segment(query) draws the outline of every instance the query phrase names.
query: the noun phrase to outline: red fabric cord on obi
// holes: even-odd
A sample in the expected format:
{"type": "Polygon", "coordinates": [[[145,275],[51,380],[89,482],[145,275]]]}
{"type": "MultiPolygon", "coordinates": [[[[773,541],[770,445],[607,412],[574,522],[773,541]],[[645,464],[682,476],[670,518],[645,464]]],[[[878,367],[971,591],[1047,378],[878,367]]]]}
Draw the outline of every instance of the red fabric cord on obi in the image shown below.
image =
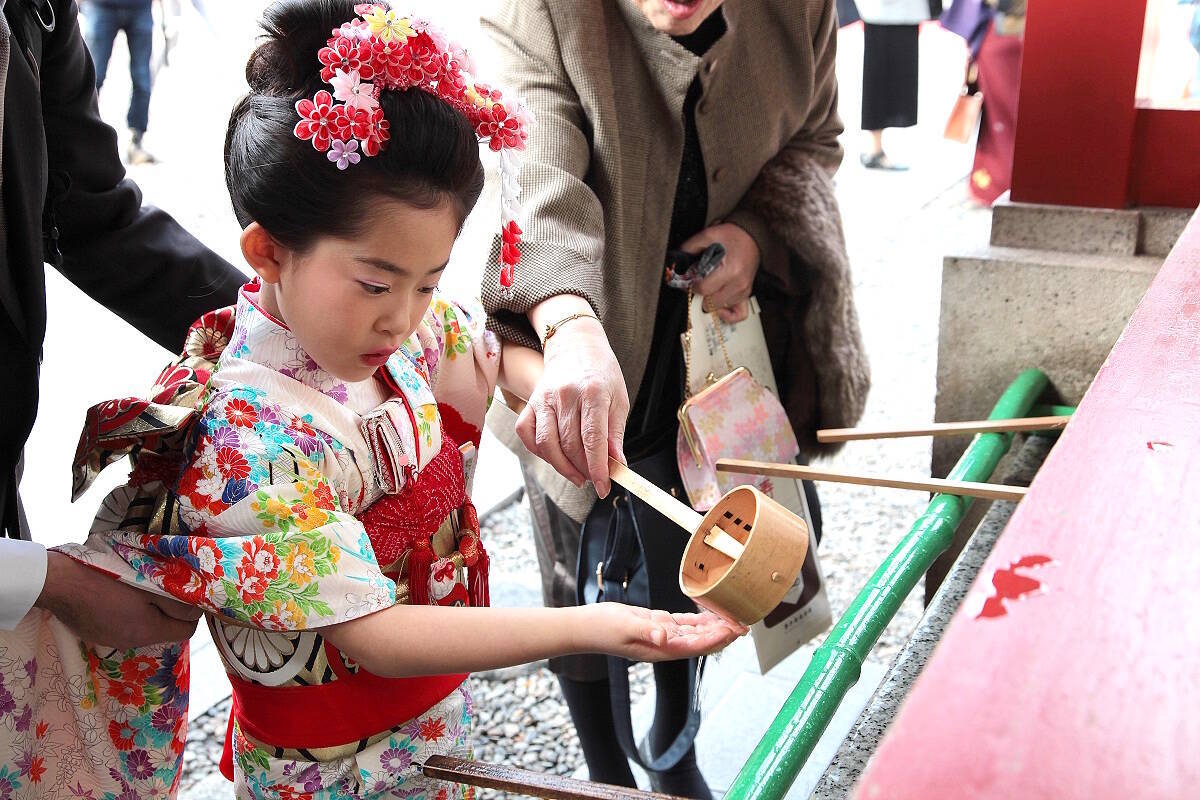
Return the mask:
{"type": "Polygon", "coordinates": [[[392,564],[408,550],[409,603],[413,605],[430,605],[429,587],[430,571],[437,558],[430,545],[430,540],[448,516],[456,510],[462,509],[459,548],[469,572],[468,592],[471,605],[478,607],[489,605],[488,575],[490,563],[481,540],[477,512],[467,496],[462,454],[453,438],[444,431],[441,451],[418,475],[416,482],[397,495],[386,495],[360,515],[379,564],[385,566],[392,564]]]}
{"type": "Polygon", "coordinates": [[[418,474],[416,482],[409,485],[399,494],[384,496],[359,516],[373,547],[377,561],[382,567],[391,564],[410,548],[417,548],[423,540],[428,547],[428,541],[451,513],[461,507],[467,499],[462,455],[454,441],[444,434],[441,450],[418,474]]]}

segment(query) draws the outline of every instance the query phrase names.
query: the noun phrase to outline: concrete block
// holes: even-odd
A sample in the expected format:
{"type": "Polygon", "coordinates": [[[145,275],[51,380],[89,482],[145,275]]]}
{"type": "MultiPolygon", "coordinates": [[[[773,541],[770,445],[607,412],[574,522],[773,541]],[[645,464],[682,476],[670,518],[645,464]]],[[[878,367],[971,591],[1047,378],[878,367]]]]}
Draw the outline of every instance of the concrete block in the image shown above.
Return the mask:
{"type": "MultiPolygon", "coordinates": [[[[995,247],[945,258],[942,280],[935,418],[940,422],[985,417],[1005,388],[1020,371],[1034,366],[1045,370],[1063,402],[1078,403],[1162,263],[1160,258],[1148,256],[1107,256],[995,247]]],[[[933,473],[942,476],[953,465],[967,443],[960,438],[943,437],[934,440],[933,473]]]]}
{"type": "Polygon", "coordinates": [[[1189,209],[1147,207],[1139,209],[1142,219],[1142,225],[1138,253],[1165,258],[1179,238],[1194,212],[1189,209]]]}
{"type": "MultiPolygon", "coordinates": [[[[1052,391],[1045,401],[1077,405],[1163,262],[1156,256],[1121,256],[1061,252],[992,246],[944,259],[939,332],[935,419],[940,422],[984,418],[1013,378],[1026,368],[1039,367],[1050,377],[1052,391]]],[[[956,532],[955,541],[927,572],[925,589],[927,602],[990,504],[979,501],[972,506],[956,532]]],[[[931,469],[934,476],[945,476],[968,445],[967,437],[938,437],[933,440],[931,469]]],[[[998,473],[1008,465],[1002,460],[998,473]]]]}
{"type": "Polygon", "coordinates": [[[991,244],[995,246],[1114,255],[1134,255],[1137,251],[1141,218],[1139,211],[1052,206],[1011,202],[1003,199],[993,207],[991,244]]]}

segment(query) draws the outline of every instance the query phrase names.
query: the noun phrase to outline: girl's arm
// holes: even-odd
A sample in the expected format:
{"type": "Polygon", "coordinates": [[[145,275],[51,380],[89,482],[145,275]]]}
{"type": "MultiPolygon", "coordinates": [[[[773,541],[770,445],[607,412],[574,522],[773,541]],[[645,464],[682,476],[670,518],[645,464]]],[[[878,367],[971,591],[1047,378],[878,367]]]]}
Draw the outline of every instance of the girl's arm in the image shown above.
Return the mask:
{"type": "Polygon", "coordinates": [[[540,352],[506,340],[502,345],[498,384],[506,395],[505,400],[515,409],[519,410],[531,396],[544,370],[544,357],[540,352]],[[516,403],[511,402],[513,398],[518,399],[516,403]]]}
{"type": "MultiPolygon", "coordinates": [[[[673,660],[717,651],[748,630],[711,613],[673,614],[614,603],[557,609],[537,608],[473,608],[399,605],[320,630],[326,640],[374,674],[389,677],[473,672],[520,664],[573,653],[592,652],[616,655],[639,661],[673,660]]],[[[503,346],[499,377],[502,388],[522,400],[530,396],[542,372],[542,353],[506,342],[503,346]]]]}
{"type": "Polygon", "coordinates": [[[568,608],[473,608],[401,605],[320,630],[325,639],[370,672],[385,677],[473,672],[515,665],[574,653],[593,652],[615,655],[638,661],[676,660],[718,651],[749,629],[711,613],[676,614],[608,602],[568,608]]]}

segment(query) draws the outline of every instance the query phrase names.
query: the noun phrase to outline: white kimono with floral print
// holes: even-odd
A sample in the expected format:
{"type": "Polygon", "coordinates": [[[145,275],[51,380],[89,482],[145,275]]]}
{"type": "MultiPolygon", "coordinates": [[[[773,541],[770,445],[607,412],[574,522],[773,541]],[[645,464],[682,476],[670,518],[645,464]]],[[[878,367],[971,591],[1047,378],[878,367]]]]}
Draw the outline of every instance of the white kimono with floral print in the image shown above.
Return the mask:
{"type": "MultiPolygon", "coordinates": [[[[232,329],[197,324],[175,374],[169,368],[155,388],[157,404],[200,405],[194,412],[132,400],[98,406],[101,429],[110,422],[137,432],[139,420],[187,419],[182,477],[172,480],[138,472],[151,459],[142,455],[129,482],[106,497],[87,543],[60,549],[116,578],[203,607],[229,673],[258,685],[283,687],[321,682],[354,665],[326,663],[318,628],[355,619],[396,603],[395,565],[379,564],[358,515],[386,493],[400,492],[437,455],[442,445],[442,412],[453,413],[458,429],[479,432],[496,377],[499,349],[478,307],[453,304],[436,295],[420,327],[382,369],[386,376],[348,385],[327,374],[300,348],[291,332],[255,305],[256,286],[243,288],[232,329]]],[[[186,642],[120,653],[80,642],[55,619],[35,609],[12,634],[0,633],[0,800],[80,796],[101,800],[171,796],[178,781],[186,723],[188,666],[186,642]]],[[[345,746],[299,752],[274,749],[234,729],[236,795],[245,798],[443,797],[457,789],[422,778],[416,765],[429,755],[467,751],[472,702],[465,683],[419,718],[345,746]]],[[[463,581],[462,571],[440,570],[438,582],[463,581]]],[[[433,599],[445,595],[449,585],[429,587],[433,599]]]]}

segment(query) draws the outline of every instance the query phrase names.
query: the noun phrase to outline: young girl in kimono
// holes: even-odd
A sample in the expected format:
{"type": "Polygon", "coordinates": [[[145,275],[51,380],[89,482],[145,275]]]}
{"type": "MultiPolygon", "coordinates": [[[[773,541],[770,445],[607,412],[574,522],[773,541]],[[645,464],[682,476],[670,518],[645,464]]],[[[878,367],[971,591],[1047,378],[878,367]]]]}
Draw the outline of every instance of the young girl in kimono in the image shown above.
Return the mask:
{"type": "MultiPolygon", "coordinates": [[[[487,608],[488,559],[467,490],[482,420],[498,374],[500,354],[478,308],[440,297],[436,285],[464,220],[481,193],[480,139],[501,153],[505,207],[502,283],[511,286],[518,244],[513,173],[530,121],[518,104],[474,80],[467,55],[423,21],[350,0],[286,0],[266,11],[266,37],[247,65],[250,93],[232,112],[226,143],[226,173],[245,257],[259,279],[243,288],[237,307],[208,313],[192,328],[182,357],[162,374],[149,400],[116,400],[91,409],[76,458],[76,495],[109,463],[129,453],[134,466],[128,482],[105,499],[87,543],[63,551],[119,579],[203,608],[234,690],[226,760],[239,798],[447,797],[460,789],[423,778],[419,765],[434,754],[468,754],[472,707],[466,673],[573,652],[607,652],[638,660],[678,659],[718,649],[745,631],[712,615],[673,615],[609,603],[566,609],[487,608]]],[[[122,652],[80,641],[53,617],[35,610],[13,634],[0,634],[0,800],[77,797],[108,800],[173,796],[178,781],[185,735],[189,670],[186,642],[122,652]]]]}

